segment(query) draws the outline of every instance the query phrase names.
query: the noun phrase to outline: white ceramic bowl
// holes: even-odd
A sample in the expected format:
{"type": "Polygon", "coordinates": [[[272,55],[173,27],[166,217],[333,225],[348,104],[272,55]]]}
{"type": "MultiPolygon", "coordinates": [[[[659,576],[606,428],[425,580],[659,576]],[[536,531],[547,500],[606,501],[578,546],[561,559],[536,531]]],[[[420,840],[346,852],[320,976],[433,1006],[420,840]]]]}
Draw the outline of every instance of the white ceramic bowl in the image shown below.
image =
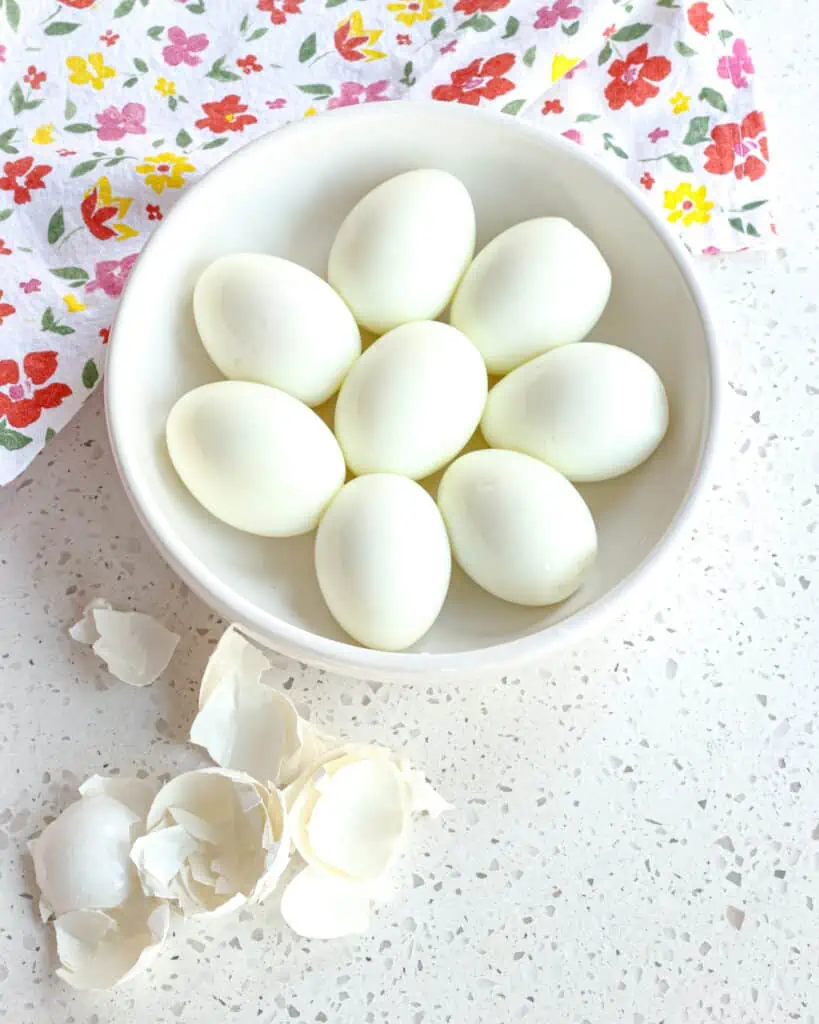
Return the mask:
{"type": "Polygon", "coordinates": [[[258,140],[227,159],[183,195],[151,239],[129,277],[111,337],[106,383],[107,416],[113,451],[126,490],[149,535],[169,564],[212,607],[276,650],[315,665],[366,678],[406,678],[420,673],[473,672],[506,667],[518,659],[544,656],[558,644],[573,640],[632,598],[650,566],[686,528],[686,520],[699,491],[713,436],[716,385],[715,344],[703,297],[681,245],[635,192],[576,146],[509,117],[451,104],[382,103],[349,108],[296,123],[258,140]],[[669,393],[672,426],[660,449],[645,465],[624,478],[582,488],[599,526],[599,556],[593,574],[578,593],[559,606],[537,609],[507,605],[480,590],[456,570],[443,612],[431,631],[409,651],[395,655],[356,646],[334,623],[321,597],[313,568],[313,534],[289,540],[262,539],[238,532],[212,518],[187,492],[172,468],[163,439],[166,416],[176,399],[189,389],[220,377],[197,337],[190,305],[197,275],[215,258],[234,251],[262,251],[289,258],[323,275],[331,242],[344,216],[367,191],[390,176],[417,167],[439,167],[455,173],[469,188],[477,211],[479,247],[511,225],[531,217],[559,214],[568,218],[594,239],[613,269],[613,298],[592,337],[633,349],[657,368],[669,393]]]}

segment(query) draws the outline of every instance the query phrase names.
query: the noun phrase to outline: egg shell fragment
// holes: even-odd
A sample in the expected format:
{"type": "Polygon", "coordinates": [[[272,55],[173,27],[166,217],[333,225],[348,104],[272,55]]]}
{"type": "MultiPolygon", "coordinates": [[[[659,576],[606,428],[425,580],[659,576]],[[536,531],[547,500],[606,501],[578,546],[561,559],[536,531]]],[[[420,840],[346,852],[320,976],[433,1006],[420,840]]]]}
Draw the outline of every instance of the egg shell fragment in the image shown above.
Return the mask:
{"type": "Polygon", "coordinates": [[[435,319],[446,307],[473,254],[475,242],[475,215],[471,197],[461,181],[447,172],[435,169],[419,169],[400,174],[378,185],[358,202],[343,221],[332,246],[328,263],[328,280],[353,312],[358,323],[379,335],[407,322],[435,319]]]}
{"type": "Polygon", "coordinates": [[[627,349],[595,342],[585,342],[554,350],[514,370],[491,390],[482,421],[482,432],[491,447],[514,449],[541,459],[575,482],[601,481],[625,474],[640,465],[657,449],[667,430],[669,419],[668,401],[661,378],[645,360],[627,349]]]}
{"type": "Polygon", "coordinates": [[[398,651],[410,646],[430,629],[439,613],[447,593],[451,571],[451,558],[446,529],[433,500],[419,484],[398,475],[374,474],[357,478],[347,484],[331,504],[316,531],[315,562],[319,586],[330,611],[341,626],[361,644],[379,649],[398,651]]]}
{"type": "Polygon", "coordinates": [[[281,912],[285,921],[297,934],[307,938],[332,939],[365,933],[370,928],[372,905],[366,890],[359,886],[313,867],[308,866],[293,878],[283,891],[281,901],[281,912]]]}
{"type": "Polygon", "coordinates": [[[313,530],[329,501],[343,485],[346,469],[341,451],[331,431],[312,410],[283,391],[260,384],[235,381],[222,381],[201,386],[181,397],[172,408],[166,424],[167,445],[173,465],[188,490],[213,515],[236,528],[257,535],[282,537],[298,535],[313,530]]]}
{"type": "Polygon", "coordinates": [[[553,348],[582,340],[597,323],[608,301],[611,289],[611,272],[603,256],[592,241],[566,219],[547,216],[519,223],[494,238],[475,258],[458,289],[452,303],[450,323],[467,335],[480,351],[491,374],[500,375],[553,348]]]}
{"type": "Polygon", "coordinates": [[[361,337],[354,317],[338,294],[322,279],[304,267],[281,258],[261,253],[238,253],[222,257],[209,265],[199,278],[194,289],[193,306],[198,332],[211,359],[227,378],[275,386],[311,407],[323,403],[336,391],[361,350],[361,337]]]}
{"type": "Polygon", "coordinates": [[[466,336],[449,326],[433,320],[403,325],[391,331],[371,345],[349,373],[338,396],[335,412],[335,433],[351,471],[358,475],[370,473],[396,473],[418,480],[435,472],[460,453],[478,426],[487,396],[487,373],[479,352],[466,336]]]}
{"type": "Polygon", "coordinates": [[[449,532],[453,555],[466,574],[487,591],[511,603],[535,606],[552,604],[563,600],[577,590],[595,559],[597,546],[595,525],[589,509],[573,485],[557,471],[530,456],[511,451],[487,450],[471,452],[455,461],[444,474],[438,492],[438,504],[449,532]]]}

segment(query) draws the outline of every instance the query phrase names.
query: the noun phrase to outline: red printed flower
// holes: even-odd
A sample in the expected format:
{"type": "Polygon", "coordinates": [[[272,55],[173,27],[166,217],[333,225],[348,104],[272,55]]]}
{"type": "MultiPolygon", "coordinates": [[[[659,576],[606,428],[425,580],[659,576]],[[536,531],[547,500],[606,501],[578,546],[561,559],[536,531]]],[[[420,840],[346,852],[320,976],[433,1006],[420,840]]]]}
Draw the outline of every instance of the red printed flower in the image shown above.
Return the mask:
{"type": "Polygon", "coordinates": [[[231,94],[224,97],[221,101],[201,104],[203,111],[206,116],[194,122],[197,128],[206,128],[214,133],[218,133],[243,131],[245,127],[257,122],[257,117],[246,113],[247,105],[242,104],[239,95],[231,94]]]}
{"type": "Polygon", "coordinates": [[[104,43],[109,47],[114,45],[119,40],[120,36],[109,29],[99,37],[100,41],[104,43]]]}
{"type": "MultiPolygon", "coordinates": [[[[5,318],[11,316],[16,312],[16,307],[8,303],[2,301],[3,291],[0,289],[0,324],[1,326],[5,318]]],[[[8,360],[0,360],[0,383],[2,383],[3,371],[3,367],[12,361],[8,360]]]]}
{"type": "MultiPolygon", "coordinates": [[[[45,383],[57,372],[58,354],[54,351],[36,351],[25,356],[22,363],[23,376],[16,361],[9,359],[0,360],[0,405],[0,419],[5,417],[9,426],[16,428],[26,427],[38,420],[43,410],[57,407],[72,394],[71,388],[62,383],[45,383]]],[[[4,305],[0,304],[0,316],[4,315],[4,305]]]]}
{"type": "Polygon", "coordinates": [[[294,15],[302,13],[301,7],[304,0],[258,0],[257,9],[263,12],[269,12],[271,22],[275,25],[284,24],[287,19],[288,15],[294,15]]]}
{"type": "Polygon", "coordinates": [[[38,90],[42,84],[47,78],[46,72],[39,71],[35,65],[29,65],[23,79],[24,83],[28,84],[34,90],[38,90]]]}
{"type": "Polygon", "coordinates": [[[671,62],[663,56],[649,57],[648,45],[644,43],[632,50],[624,60],[618,58],[609,66],[608,71],[613,80],[606,88],[605,95],[611,109],[620,110],[628,102],[639,108],[658,94],[660,89],[653,83],[663,81],[671,72],[671,62]]]}
{"type": "Polygon", "coordinates": [[[498,11],[508,6],[509,0],[459,0],[455,5],[454,10],[468,15],[472,15],[481,12],[493,12],[498,11]]]}
{"type": "Polygon", "coordinates": [[[159,221],[163,219],[163,215],[159,206],[154,204],[146,204],[146,210],[149,221],[159,221]]]}
{"type": "Polygon", "coordinates": [[[103,345],[107,345],[109,343],[110,333],[110,327],[104,327],[99,329],[99,336],[103,345]]]}
{"type": "Polygon", "coordinates": [[[564,108],[560,100],[546,100],[543,105],[542,112],[544,115],[551,114],[559,114],[564,112],[564,108]]]}
{"type": "Polygon", "coordinates": [[[609,39],[614,35],[617,30],[616,24],[612,24],[605,29],[603,33],[604,38],[609,39]]]}
{"type": "Polygon", "coordinates": [[[640,179],[640,182],[646,190],[651,190],[655,183],[655,179],[649,172],[645,172],[640,179]]]}
{"type": "Polygon", "coordinates": [[[411,45],[412,40],[410,35],[404,34],[398,34],[396,37],[396,41],[398,45],[411,45]]]}
{"type": "Polygon", "coordinates": [[[15,204],[25,204],[31,200],[31,191],[46,188],[43,180],[51,171],[53,167],[46,165],[34,165],[34,157],[28,156],[12,161],[5,162],[3,169],[6,175],[0,178],[0,190],[12,191],[15,204]]]}
{"type": "Polygon", "coordinates": [[[10,248],[6,247],[4,239],[0,238],[0,255],[9,255],[13,252],[10,248]]]}
{"type": "Polygon", "coordinates": [[[252,73],[262,71],[262,65],[258,61],[255,55],[249,53],[247,56],[237,59],[237,66],[241,68],[244,74],[248,75],[252,73]]]}
{"type": "Polygon", "coordinates": [[[514,89],[514,83],[503,76],[513,68],[516,58],[512,53],[503,53],[483,61],[479,57],[465,67],[451,73],[451,84],[435,86],[431,94],[433,99],[449,102],[458,102],[463,104],[477,106],[482,99],[492,100],[509,92],[514,89]]]}
{"type": "Polygon", "coordinates": [[[709,10],[708,3],[704,2],[697,2],[691,6],[687,15],[689,23],[694,30],[701,35],[706,36],[710,33],[710,23],[714,16],[709,10]]]}
{"type": "Polygon", "coordinates": [[[57,0],[61,3],[74,9],[85,9],[92,6],[97,0],[57,0]]]}
{"type": "Polygon", "coordinates": [[[745,117],[741,124],[732,123],[715,127],[710,134],[714,143],[705,149],[705,170],[716,175],[725,175],[733,172],[738,180],[746,178],[754,182],[765,176],[769,154],[765,117],[761,112],[755,111],[745,117]]]}

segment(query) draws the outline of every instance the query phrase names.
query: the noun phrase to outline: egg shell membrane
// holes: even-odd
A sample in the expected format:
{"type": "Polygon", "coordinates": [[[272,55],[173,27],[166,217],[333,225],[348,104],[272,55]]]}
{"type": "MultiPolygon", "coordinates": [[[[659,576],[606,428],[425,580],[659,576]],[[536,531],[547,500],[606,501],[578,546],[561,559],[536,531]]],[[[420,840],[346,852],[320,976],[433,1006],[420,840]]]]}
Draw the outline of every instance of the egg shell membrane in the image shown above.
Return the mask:
{"type": "Polygon", "coordinates": [[[370,927],[372,904],[367,892],[360,886],[323,871],[315,867],[308,866],[293,878],[283,891],[281,901],[281,913],[286,923],[298,934],[306,938],[323,939],[332,939],[365,933],[370,927]]]}

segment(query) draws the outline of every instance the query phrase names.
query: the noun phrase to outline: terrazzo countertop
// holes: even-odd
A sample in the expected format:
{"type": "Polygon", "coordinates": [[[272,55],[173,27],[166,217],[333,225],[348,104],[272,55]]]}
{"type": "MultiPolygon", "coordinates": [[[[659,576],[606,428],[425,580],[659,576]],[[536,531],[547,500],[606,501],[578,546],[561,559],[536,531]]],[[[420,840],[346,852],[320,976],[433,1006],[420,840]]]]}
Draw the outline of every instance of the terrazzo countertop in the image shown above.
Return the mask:
{"type": "Polygon", "coordinates": [[[318,1021],[333,1024],[506,1024],[520,1019],[555,1024],[818,1021],[819,1017],[819,726],[818,545],[819,379],[816,352],[819,241],[814,233],[817,200],[819,7],[814,0],[735,0],[761,56],[778,167],[792,176],[778,220],[789,250],[698,263],[720,330],[727,379],[724,435],[711,492],[670,573],[601,636],[517,676],[411,688],[354,682],[292,666],[294,699],[309,703],[314,722],[352,738],[386,742],[422,764],[456,808],[437,825],[419,828],[406,865],[406,888],[377,915],[373,934],[361,940],[309,944],[284,929],[273,906],[185,930],[150,975],[115,993],[74,993],[53,977],[54,947],[32,912],[33,881],[24,842],[75,796],[75,785],[94,771],[175,773],[202,762],[185,742],[201,669],[224,625],[168,570],[146,540],[120,489],[107,448],[99,395],[21,479],[2,493],[0,775],[0,1018],[14,1024],[114,1024],[318,1021]],[[97,594],[152,613],[183,636],[169,681],[138,691],[107,677],[90,651],[71,643],[64,630],[88,599],[97,594]]]}

